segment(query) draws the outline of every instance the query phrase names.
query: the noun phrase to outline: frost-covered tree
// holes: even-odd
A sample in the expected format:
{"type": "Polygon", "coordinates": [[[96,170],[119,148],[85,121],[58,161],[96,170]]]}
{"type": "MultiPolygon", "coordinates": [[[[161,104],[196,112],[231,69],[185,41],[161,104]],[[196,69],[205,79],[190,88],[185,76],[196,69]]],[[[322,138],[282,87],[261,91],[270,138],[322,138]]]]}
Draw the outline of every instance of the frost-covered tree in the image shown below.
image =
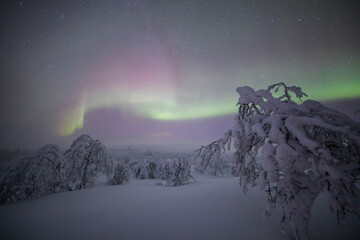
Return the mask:
{"type": "Polygon", "coordinates": [[[133,175],[135,178],[144,179],[155,179],[156,177],[156,172],[157,166],[155,162],[148,160],[143,160],[145,161],[137,162],[132,162],[130,165],[131,170],[133,175]]]}
{"type": "Polygon", "coordinates": [[[68,162],[67,167],[67,171],[66,175],[67,183],[68,190],[77,190],[86,188],[93,187],[95,182],[95,179],[98,173],[106,173],[109,181],[111,181],[113,174],[113,162],[105,147],[100,140],[96,140],[92,139],[89,135],[83,135],[74,140],[69,150],[66,151],[64,155],[68,162]]]}
{"type": "Polygon", "coordinates": [[[64,181],[65,175],[65,160],[58,146],[50,144],[41,148],[38,153],[32,156],[26,156],[16,160],[12,163],[12,167],[8,170],[6,175],[0,186],[0,203],[8,203],[41,196],[46,194],[58,192],[65,190],[64,181]]]}
{"type": "Polygon", "coordinates": [[[175,158],[176,159],[171,160],[163,161],[158,169],[158,175],[160,179],[166,180],[166,185],[169,186],[179,186],[189,181],[190,178],[194,179],[193,178],[190,172],[191,172],[191,166],[189,162],[185,157],[185,156],[180,155],[175,158]]]}
{"type": "Polygon", "coordinates": [[[157,165],[157,169],[156,174],[158,179],[165,180],[169,177],[170,173],[170,163],[169,165],[170,160],[167,159],[162,161],[157,165]]]}
{"type": "Polygon", "coordinates": [[[116,185],[120,185],[125,184],[129,182],[130,170],[127,164],[123,163],[118,163],[114,171],[114,173],[113,177],[111,181],[111,184],[116,185]]]}
{"type": "Polygon", "coordinates": [[[114,176],[114,171],[113,162],[104,145],[98,140],[93,140],[89,135],[82,135],[74,141],[69,150],[62,154],[58,146],[51,144],[45,146],[40,149],[37,154],[20,157],[16,160],[7,162],[5,167],[1,167],[0,190],[0,203],[7,203],[40,196],[46,194],[70,190],[77,190],[92,187],[98,174],[103,173],[107,175],[109,183],[112,183],[115,179],[117,183],[126,181],[125,173],[120,174],[120,169],[117,169],[116,176],[114,176]]]}
{"type": "Polygon", "coordinates": [[[280,206],[284,212],[281,221],[283,232],[288,222],[296,239],[309,239],[309,222],[314,201],[320,193],[324,194],[331,210],[337,215],[338,222],[342,223],[349,214],[359,214],[358,198],[359,191],[356,185],[360,177],[360,124],[354,121],[345,115],[312,100],[307,100],[300,104],[293,101],[292,96],[300,99],[305,96],[300,87],[292,86],[290,87],[283,83],[278,83],[257,91],[249,87],[240,87],[236,89],[240,96],[238,102],[239,108],[233,128],[225,133],[224,137],[210,144],[199,149],[199,155],[202,159],[204,166],[211,164],[212,158],[219,155],[221,151],[225,151],[232,141],[236,151],[234,155],[237,163],[240,176],[240,183],[245,193],[248,186],[258,186],[266,191],[268,195],[266,209],[263,215],[268,216],[276,206],[280,206]]]}
{"type": "Polygon", "coordinates": [[[169,186],[178,186],[182,185],[186,182],[188,182],[190,178],[193,178],[190,173],[191,169],[191,166],[189,162],[183,157],[179,157],[169,163],[170,168],[170,173],[167,179],[166,180],[166,184],[169,186]]]}
{"type": "Polygon", "coordinates": [[[34,190],[35,195],[38,196],[49,193],[53,193],[63,191],[65,190],[64,182],[65,180],[66,162],[58,146],[53,144],[49,144],[41,148],[26,173],[26,177],[34,190]]]}

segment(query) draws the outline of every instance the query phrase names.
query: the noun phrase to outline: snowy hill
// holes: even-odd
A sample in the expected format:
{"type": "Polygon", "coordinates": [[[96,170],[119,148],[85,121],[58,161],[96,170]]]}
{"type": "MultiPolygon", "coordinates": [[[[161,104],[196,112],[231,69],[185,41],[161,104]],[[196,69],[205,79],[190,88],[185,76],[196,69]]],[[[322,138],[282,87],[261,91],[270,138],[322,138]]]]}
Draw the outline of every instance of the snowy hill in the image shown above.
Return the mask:
{"type": "MultiPolygon", "coordinates": [[[[282,235],[279,230],[280,211],[278,210],[267,219],[262,219],[262,213],[265,207],[266,194],[256,189],[251,189],[245,196],[239,187],[238,177],[212,177],[204,175],[195,175],[197,182],[177,187],[156,186],[160,180],[141,180],[133,179],[126,185],[113,186],[99,185],[91,189],[53,194],[12,204],[0,206],[0,233],[1,239],[206,239],[210,240],[221,239],[291,239],[291,234],[282,235]]],[[[315,203],[310,228],[312,239],[360,239],[360,218],[349,217],[349,228],[347,232],[336,225],[336,216],[332,215],[320,197],[315,203]]]]}

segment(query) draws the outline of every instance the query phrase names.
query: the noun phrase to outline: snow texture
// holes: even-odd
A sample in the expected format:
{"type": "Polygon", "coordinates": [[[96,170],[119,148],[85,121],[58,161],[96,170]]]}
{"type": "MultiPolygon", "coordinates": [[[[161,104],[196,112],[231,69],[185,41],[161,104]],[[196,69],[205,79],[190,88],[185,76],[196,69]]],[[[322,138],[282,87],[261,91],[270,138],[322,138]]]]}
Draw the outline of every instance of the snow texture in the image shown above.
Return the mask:
{"type": "MultiPolygon", "coordinates": [[[[83,190],[47,195],[37,199],[31,199],[13,204],[4,205],[0,206],[0,235],[2,240],[18,239],[16,240],[29,239],[45,240],[52,239],[66,239],[70,240],[81,239],[93,240],[98,239],[124,239],[141,240],[146,239],[169,240],[196,240],[200,239],[213,240],[233,239],[246,240],[259,240],[274,239],[281,240],[292,239],[290,234],[283,235],[277,230],[278,223],[277,219],[281,217],[281,209],[276,209],[270,217],[264,221],[261,217],[263,204],[267,197],[265,192],[253,187],[245,196],[238,189],[238,177],[224,176],[217,177],[194,174],[198,182],[175,187],[161,187],[154,185],[158,180],[145,180],[133,179],[127,184],[119,186],[111,186],[97,185],[93,188],[83,190]]],[[[324,200],[322,194],[315,202],[313,209],[313,214],[310,224],[310,231],[313,239],[340,240],[338,239],[355,240],[360,239],[360,219],[350,216],[348,232],[337,226],[335,217],[331,219],[329,209],[323,204],[324,200]]]]}

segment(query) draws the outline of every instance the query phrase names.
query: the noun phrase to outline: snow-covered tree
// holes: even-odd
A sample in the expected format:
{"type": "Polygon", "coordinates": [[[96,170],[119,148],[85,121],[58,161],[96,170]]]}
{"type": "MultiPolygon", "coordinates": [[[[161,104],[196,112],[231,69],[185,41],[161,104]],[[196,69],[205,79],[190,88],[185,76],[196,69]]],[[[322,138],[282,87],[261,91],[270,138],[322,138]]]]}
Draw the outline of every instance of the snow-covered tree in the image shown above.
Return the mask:
{"type": "Polygon", "coordinates": [[[11,165],[7,168],[7,172],[2,173],[4,176],[0,185],[0,203],[2,204],[6,203],[15,202],[27,199],[31,197],[31,194],[28,194],[26,181],[26,171],[31,163],[32,158],[29,156],[21,157],[13,161],[11,165]]]}
{"type": "Polygon", "coordinates": [[[307,100],[299,105],[291,99],[295,96],[299,99],[307,95],[303,93],[300,87],[292,86],[290,87],[283,83],[278,83],[257,91],[249,87],[240,87],[236,89],[240,96],[238,102],[239,108],[233,128],[225,133],[224,137],[210,144],[199,149],[199,155],[202,159],[204,166],[211,164],[212,158],[218,155],[233,143],[236,151],[234,156],[238,165],[238,171],[240,175],[240,184],[246,193],[248,185],[258,186],[267,192],[268,198],[264,215],[268,216],[277,205],[283,209],[283,215],[281,220],[282,230],[285,230],[285,224],[289,223],[296,239],[309,239],[309,222],[311,215],[311,209],[314,201],[320,193],[324,194],[331,210],[335,213],[340,224],[350,213],[359,214],[358,198],[359,192],[356,183],[360,177],[360,124],[354,121],[345,115],[327,107],[316,101],[307,100]]]}
{"type": "Polygon", "coordinates": [[[39,150],[37,155],[32,162],[32,163],[26,173],[26,177],[34,192],[35,196],[40,196],[44,194],[59,192],[65,190],[64,182],[65,180],[66,162],[63,155],[62,155],[58,146],[53,144],[48,144],[50,145],[46,145],[39,150]]]}
{"type": "Polygon", "coordinates": [[[155,179],[156,177],[156,171],[157,167],[155,162],[148,160],[143,160],[145,161],[135,162],[131,162],[130,165],[131,170],[133,175],[135,178],[144,179],[155,179]]]}
{"type": "Polygon", "coordinates": [[[114,175],[111,181],[111,184],[116,185],[120,185],[125,184],[129,182],[130,170],[126,163],[118,163],[114,171],[114,175]]]}
{"type": "Polygon", "coordinates": [[[114,171],[113,162],[104,145],[98,140],[93,140],[89,135],[82,135],[73,142],[70,149],[66,151],[64,156],[57,145],[50,144],[43,147],[34,155],[25,156],[5,164],[8,166],[2,168],[3,173],[0,179],[0,203],[7,203],[40,196],[46,194],[70,190],[70,191],[93,187],[96,177],[101,173],[107,174],[109,183],[117,184],[128,181],[126,176],[126,172],[121,172],[119,165],[114,177],[114,171]]]}
{"type": "Polygon", "coordinates": [[[23,157],[17,160],[12,163],[13,166],[9,169],[0,186],[0,203],[8,203],[41,196],[46,194],[58,192],[65,190],[64,181],[65,175],[65,160],[58,146],[50,144],[41,148],[36,155],[23,157]]]}
{"type": "Polygon", "coordinates": [[[158,179],[165,180],[170,176],[170,167],[169,160],[166,159],[166,160],[161,161],[157,166],[157,168],[156,175],[158,179]]]}
{"type": "Polygon", "coordinates": [[[185,156],[180,155],[175,158],[176,159],[170,160],[168,160],[161,163],[159,168],[158,169],[158,175],[160,179],[166,180],[166,184],[169,186],[179,186],[183,184],[184,182],[188,182],[190,178],[194,178],[191,175],[190,170],[191,172],[191,166],[189,162],[185,157],[185,156]]]}
{"type": "Polygon", "coordinates": [[[106,173],[109,181],[111,181],[113,174],[113,162],[105,147],[100,140],[96,140],[92,139],[89,135],[83,135],[74,140],[69,150],[66,151],[64,155],[68,162],[67,167],[67,184],[68,190],[77,190],[86,188],[93,187],[95,182],[95,179],[98,173],[106,173]]]}

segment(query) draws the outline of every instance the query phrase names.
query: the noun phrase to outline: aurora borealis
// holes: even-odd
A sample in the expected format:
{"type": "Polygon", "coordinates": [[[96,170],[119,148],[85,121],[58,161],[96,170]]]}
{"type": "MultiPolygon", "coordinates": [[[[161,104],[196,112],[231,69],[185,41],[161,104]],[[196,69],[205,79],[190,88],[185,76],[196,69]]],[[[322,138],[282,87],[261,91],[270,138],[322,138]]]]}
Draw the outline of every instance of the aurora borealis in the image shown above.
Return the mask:
{"type": "Polygon", "coordinates": [[[231,126],[237,98],[235,88],[244,84],[258,89],[279,81],[299,86],[313,99],[321,101],[352,101],[350,108],[356,109],[360,96],[360,23],[360,4],[356,1],[252,1],[13,1],[0,3],[1,29],[1,70],[0,95],[1,101],[0,148],[13,147],[35,147],[51,142],[67,145],[79,134],[88,133],[102,140],[108,145],[131,144],[205,143],[216,137],[231,126]]]}

